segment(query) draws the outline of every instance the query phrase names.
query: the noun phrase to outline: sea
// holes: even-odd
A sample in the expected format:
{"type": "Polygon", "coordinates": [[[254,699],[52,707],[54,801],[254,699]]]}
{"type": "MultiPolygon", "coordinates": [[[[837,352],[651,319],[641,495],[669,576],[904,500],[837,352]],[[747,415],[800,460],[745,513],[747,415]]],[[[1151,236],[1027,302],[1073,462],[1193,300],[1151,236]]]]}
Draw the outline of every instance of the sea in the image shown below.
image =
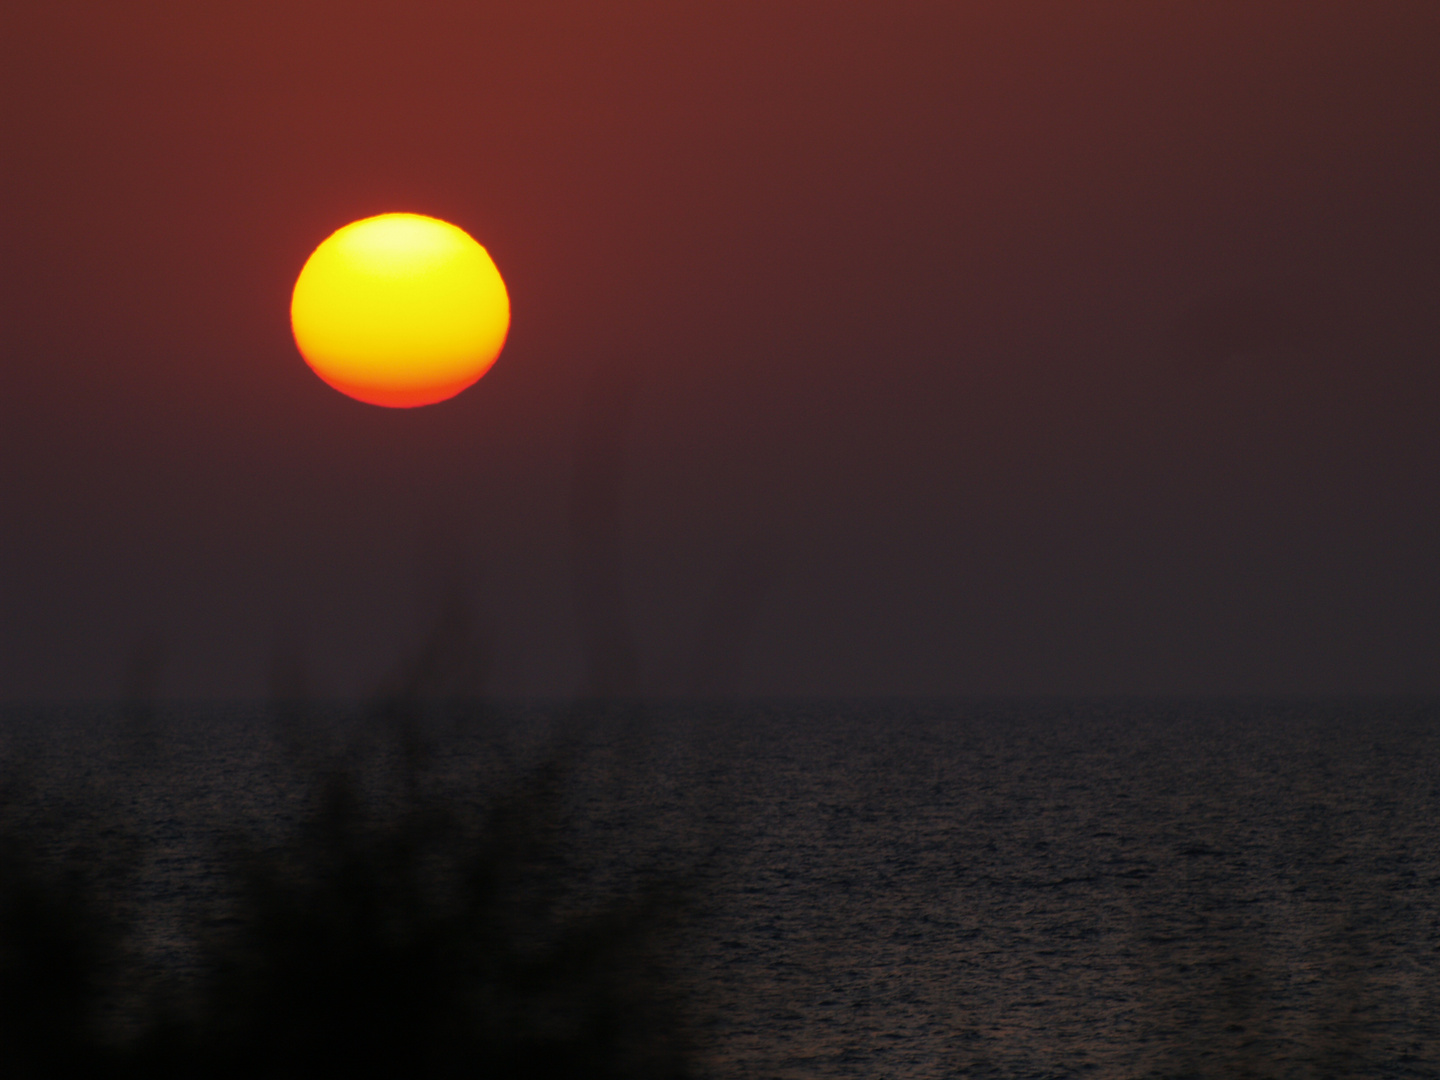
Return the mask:
{"type": "Polygon", "coordinates": [[[692,1031],[697,1072],[719,1078],[1440,1077],[1440,701],[1152,700],[647,702],[627,705],[521,702],[394,708],[246,705],[10,707],[0,724],[3,829],[64,858],[123,861],[135,953],[180,984],[197,973],[194,927],[229,904],[227,861],[238,842],[279,844],[311,814],[316,776],[348,770],[381,805],[417,781],[475,806],[547,761],[563,780],[563,830],[597,896],[670,874],[686,896],[667,943],[667,968],[692,1031]]]}

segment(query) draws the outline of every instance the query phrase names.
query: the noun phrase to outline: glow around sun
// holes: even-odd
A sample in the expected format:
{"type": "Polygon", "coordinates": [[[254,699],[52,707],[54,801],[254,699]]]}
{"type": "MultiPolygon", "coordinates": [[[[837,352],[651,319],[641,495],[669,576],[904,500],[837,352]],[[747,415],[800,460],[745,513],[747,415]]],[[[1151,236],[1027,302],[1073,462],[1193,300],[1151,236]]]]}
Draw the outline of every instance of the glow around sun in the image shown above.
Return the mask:
{"type": "Polygon", "coordinates": [[[297,347],[309,366],[330,386],[360,401],[388,407],[413,407],[447,400],[473,384],[491,367],[504,346],[510,323],[509,297],[504,282],[486,250],[463,230],[439,219],[406,213],[393,213],[359,220],[338,230],[319,245],[304,265],[292,291],[291,322],[297,347]]]}

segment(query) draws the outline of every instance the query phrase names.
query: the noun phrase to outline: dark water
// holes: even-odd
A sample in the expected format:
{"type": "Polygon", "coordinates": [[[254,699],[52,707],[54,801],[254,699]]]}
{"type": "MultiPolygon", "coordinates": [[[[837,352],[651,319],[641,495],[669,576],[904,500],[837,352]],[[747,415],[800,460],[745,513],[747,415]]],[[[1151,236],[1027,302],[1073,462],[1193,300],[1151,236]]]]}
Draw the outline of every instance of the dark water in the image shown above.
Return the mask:
{"type": "MultiPolygon", "coordinates": [[[[428,774],[462,798],[543,754],[558,731],[579,732],[580,749],[569,762],[568,824],[574,845],[589,856],[588,889],[620,888],[635,871],[685,873],[696,885],[673,956],[672,976],[686,986],[703,1071],[721,1077],[1440,1076],[1440,707],[1429,703],[1087,703],[1027,704],[778,704],[712,709],[671,706],[564,727],[559,709],[511,708],[477,733],[434,734],[428,774]]],[[[136,942],[150,963],[183,979],[194,965],[193,913],[227,903],[223,851],[238,833],[280,837],[305,815],[305,772],[355,734],[341,722],[328,746],[302,753],[279,744],[263,709],[189,709],[136,723],[98,710],[12,714],[5,725],[4,758],[29,793],[12,802],[10,827],[59,838],[82,822],[121,827],[134,841],[136,942]]],[[[383,734],[367,728],[376,751],[351,758],[363,772],[387,752],[383,734]]]]}

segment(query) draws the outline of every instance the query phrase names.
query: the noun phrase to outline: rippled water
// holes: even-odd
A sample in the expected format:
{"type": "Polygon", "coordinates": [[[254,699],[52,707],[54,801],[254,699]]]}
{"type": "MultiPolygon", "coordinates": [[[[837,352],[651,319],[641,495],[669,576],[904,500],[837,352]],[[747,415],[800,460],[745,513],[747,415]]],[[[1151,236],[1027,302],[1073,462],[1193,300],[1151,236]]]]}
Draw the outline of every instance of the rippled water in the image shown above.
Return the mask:
{"type": "MultiPolygon", "coordinates": [[[[687,984],[708,1071],[724,1077],[1440,1076],[1440,707],[1430,704],[1092,702],[1027,704],[796,703],[710,709],[670,706],[588,725],[572,774],[572,830],[604,881],[607,866],[699,866],[699,885],[675,966],[687,984]]],[[[64,827],[88,814],[137,837],[142,946],[156,963],[182,973],[193,960],[186,913],[225,901],[222,849],[238,828],[279,836],[304,812],[301,758],[277,745],[261,711],[191,709],[141,728],[99,711],[13,715],[5,728],[5,756],[32,787],[21,828],[64,827]]],[[[525,758],[547,745],[557,710],[513,709],[483,735],[439,739],[435,770],[448,780],[504,773],[502,750],[525,758]]]]}

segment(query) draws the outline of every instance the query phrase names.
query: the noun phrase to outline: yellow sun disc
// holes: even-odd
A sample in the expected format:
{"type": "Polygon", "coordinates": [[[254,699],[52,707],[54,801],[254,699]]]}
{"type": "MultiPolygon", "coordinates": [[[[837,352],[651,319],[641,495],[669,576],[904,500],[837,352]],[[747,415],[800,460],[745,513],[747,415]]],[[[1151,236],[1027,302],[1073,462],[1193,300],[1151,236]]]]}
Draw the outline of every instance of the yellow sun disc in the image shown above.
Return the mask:
{"type": "Polygon", "coordinates": [[[407,213],[392,213],[360,220],[338,230],[319,245],[304,265],[292,293],[291,320],[296,344],[307,363],[327,384],[358,400],[388,407],[413,407],[447,400],[474,383],[491,367],[505,343],[510,321],[509,299],[503,280],[486,250],[462,229],[438,219],[407,213]]]}

